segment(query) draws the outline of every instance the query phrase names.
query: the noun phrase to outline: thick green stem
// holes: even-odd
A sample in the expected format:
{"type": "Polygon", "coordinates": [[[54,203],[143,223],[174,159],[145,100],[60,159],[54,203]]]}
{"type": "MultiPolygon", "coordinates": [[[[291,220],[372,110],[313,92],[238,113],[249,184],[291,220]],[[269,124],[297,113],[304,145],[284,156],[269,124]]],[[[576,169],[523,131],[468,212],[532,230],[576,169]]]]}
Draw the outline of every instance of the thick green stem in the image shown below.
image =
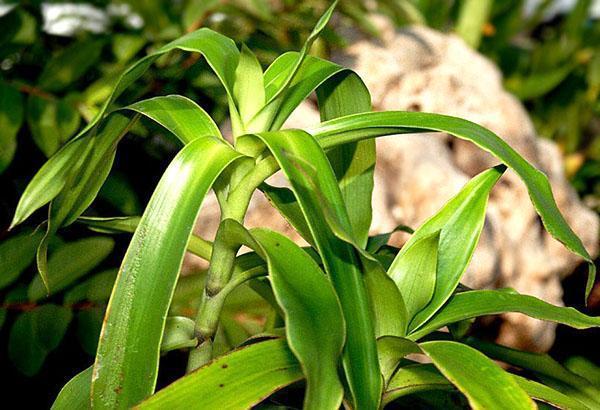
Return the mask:
{"type": "MultiPolygon", "coordinates": [[[[198,338],[201,342],[198,348],[206,349],[205,343],[211,341],[216,332],[220,315],[226,296],[229,292],[224,291],[231,280],[234,270],[236,254],[242,244],[232,240],[228,237],[225,225],[221,223],[213,245],[209,269],[207,274],[206,283],[196,321],[195,331],[198,338]]],[[[227,200],[221,207],[221,221],[229,219],[242,223],[248,208],[252,195],[261,183],[278,169],[277,164],[273,158],[268,158],[261,161],[249,172],[239,182],[229,193],[227,200]]],[[[191,352],[188,364],[188,372],[204,364],[203,360],[209,361],[212,356],[202,353],[191,352]]]]}

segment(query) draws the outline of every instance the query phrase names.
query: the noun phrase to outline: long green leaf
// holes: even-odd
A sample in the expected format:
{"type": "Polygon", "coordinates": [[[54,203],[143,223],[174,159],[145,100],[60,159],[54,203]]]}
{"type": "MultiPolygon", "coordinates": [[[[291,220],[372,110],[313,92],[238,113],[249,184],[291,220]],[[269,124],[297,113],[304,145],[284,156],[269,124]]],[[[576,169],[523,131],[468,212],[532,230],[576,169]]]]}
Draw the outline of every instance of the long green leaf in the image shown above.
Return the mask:
{"type": "Polygon", "coordinates": [[[287,341],[290,347],[300,362],[307,380],[307,386],[304,403],[304,409],[338,409],[342,401],[343,389],[337,373],[337,367],[344,343],[345,330],[343,313],[333,287],[316,263],[307,253],[283,235],[265,229],[255,229],[250,232],[267,254],[269,274],[276,299],[285,312],[287,341]]]}
{"type": "MultiPolygon", "coordinates": [[[[59,194],[63,188],[67,178],[78,171],[85,159],[84,151],[91,148],[90,142],[78,142],[82,139],[91,139],[97,133],[91,132],[105,117],[110,107],[123,92],[128,87],[144,74],[149,67],[162,55],[177,49],[185,51],[201,53],[222,83],[229,97],[233,100],[233,84],[239,57],[239,51],[232,40],[207,28],[203,28],[186,35],[162,47],[153,53],[141,59],[130,67],[118,78],[109,98],[104,104],[94,119],[40,169],[29,184],[20,200],[11,227],[19,224],[36,210],[47,203],[59,194]],[[57,175],[59,179],[54,179],[51,175],[57,175]]],[[[90,172],[97,172],[94,162],[83,167],[90,172]]],[[[89,202],[89,195],[82,200],[82,205],[89,202]]],[[[108,146],[113,143],[113,136],[108,138],[108,146]]],[[[95,181],[103,182],[101,178],[94,178],[95,181]]]]}
{"type": "Polygon", "coordinates": [[[477,350],[461,343],[445,341],[434,341],[420,344],[420,347],[444,376],[450,380],[468,399],[472,409],[532,409],[536,406],[524,390],[520,387],[514,379],[498,365],[477,350]]]}
{"type": "Polygon", "coordinates": [[[221,134],[217,126],[209,115],[199,106],[191,100],[183,96],[177,95],[169,95],[156,97],[140,101],[125,107],[126,109],[134,111],[146,116],[161,125],[176,136],[179,140],[186,144],[199,137],[208,136],[212,136],[222,138],[221,134]]]}
{"type": "Polygon", "coordinates": [[[207,28],[201,28],[169,43],[154,52],[139,60],[124,71],[118,79],[111,93],[110,98],[106,101],[97,115],[75,138],[80,138],[103,118],[108,109],[121,94],[127,88],[144,74],[147,70],[160,56],[177,49],[190,52],[196,52],[202,54],[223,85],[229,97],[233,100],[233,86],[235,78],[235,70],[238,64],[239,56],[239,51],[232,40],[207,28]]]}
{"type": "Polygon", "coordinates": [[[379,136],[406,133],[437,131],[444,132],[472,142],[492,154],[517,173],[526,185],[535,208],[540,216],[545,227],[552,236],[564,244],[569,250],[583,258],[588,263],[589,271],[586,292],[587,297],[594,283],[595,275],[595,267],[591,258],[581,241],[569,226],[557,207],[547,177],[529,163],[497,135],[481,126],[466,120],[438,114],[407,112],[383,112],[375,113],[357,114],[329,121],[310,131],[325,149],[351,142],[379,136]]]}
{"type": "MultiPolygon", "coordinates": [[[[437,370],[433,364],[413,364],[401,368],[394,376],[390,382],[383,399],[384,403],[389,403],[401,397],[414,393],[435,390],[451,390],[455,387],[437,370]]],[[[583,410],[588,408],[579,401],[560,392],[542,384],[516,375],[511,375],[516,381],[519,386],[531,397],[537,400],[548,403],[559,408],[564,409],[583,410]]]]}
{"type": "Polygon", "coordinates": [[[219,358],[178,380],[140,404],[139,409],[182,409],[186,408],[211,409],[235,409],[250,408],[274,392],[302,378],[301,367],[287,346],[285,340],[277,339],[251,345],[232,352],[219,358]]]}
{"type": "Polygon", "coordinates": [[[224,143],[212,136],[197,139],[185,146],[172,162],[159,183],[136,230],[122,264],[107,310],[96,357],[92,388],[92,404],[102,408],[127,407],[135,404],[152,394],[156,383],[160,345],[168,309],[191,231],[203,198],[219,174],[239,156],[224,143]]]}
{"type": "Polygon", "coordinates": [[[11,229],[25,220],[38,209],[49,202],[58,195],[65,185],[73,168],[77,168],[84,160],[91,146],[89,141],[89,137],[86,137],[65,145],[42,166],[27,186],[20,198],[11,225],[11,229]]]}
{"type": "Polygon", "coordinates": [[[600,327],[600,317],[590,317],[570,307],[562,307],[556,306],[531,296],[510,292],[491,290],[477,290],[457,293],[427,322],[420,328],[410,334],[409,338],[416,340],[431,332],[439,329],[447,325],[462,320],[487,315],[499,314],[509,312],[519,312],[534,318],[564,324],[577,329],[584,329],[592,327],[600,327]]]}
{"type": "Polygon", "coordinates": [[[328,202],[327,210],[331,209],[340,221],[346,231],[352,232],[345,205],[334,174],[325,154],[312,136],[299,130],[286,130],[274,132],[267,132],[240,138],[258,138],[265,143],[288,178],[315,240],[326,270],[329,275],[340,300],[346,322],[351,324],[347,329],[347,340],[344,351],[343,361],[346,375],[355,404],[359,408],[376,408],[380,401],[382,385],[377,358],[373,323],[368,296],[353,246],[335,236],[329,228],[323,202],[328,202]],[[314,170],[309,176],[305,170],[314,170]],[[310,164],[305,160],[310,159],[310,164]]]}

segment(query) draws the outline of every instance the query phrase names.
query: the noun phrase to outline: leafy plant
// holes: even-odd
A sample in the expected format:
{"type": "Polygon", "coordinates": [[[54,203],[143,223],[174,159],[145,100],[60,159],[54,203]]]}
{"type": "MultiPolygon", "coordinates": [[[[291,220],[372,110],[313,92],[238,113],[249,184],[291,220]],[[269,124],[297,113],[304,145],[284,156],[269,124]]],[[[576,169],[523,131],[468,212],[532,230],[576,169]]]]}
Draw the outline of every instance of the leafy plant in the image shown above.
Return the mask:
{"type": "Polygon", "coordinates": [[[458,287],[483,227],[488,194],[508,166],[524,181],[547,231],[589,264],[588,295],[596,272],[588,253],[557,209],[547,178],[492,132],[465,120],[436,114],[401,112],[370,112],[370,94],[354,72],[307,53],[333,13],[333,4],[319,21],[300,52],[283,53],[265,71],[248,47],[238,48],[231,39],[203,27],[158,49],[125,70],[97,115],[38,171],[23,194],[12,222],[14,227],[49,202],[47,229],[36,254],[42,280],[50,292],[57,285],[46,262],[46,248],[59,229],[78,221],[102,232],[134,232],[114,285],[105,317],[94,364],[73,378],[60,393],[53,408],[120,408],[138,405],[143,408],[249,408],[277,391],[304,379],[304,408],[337,409],[343,401],[352,408],[371,409],[405,398],[439,406],[466,402],[474,408],[533,408],[535,400],[566,408],[598,407],[599,389],[583,377],[546,357],[512,350],[466,337],[462,323],[479,316],[513,311],[579,328],[600,327],[600,319],[508,290],[465,290],[458,287]],[[451,201],[417,229],[401,250],[385,245],[385,237],[369,238],[376,136],[442,131],[471,142],[496,156],[503,164],[475,176],[451,201]],[[98,193],[110,169],[118,142],[142,115],[174,134],[184,145],[164,173],[141,218],[122,217],[104,218],[81,217],[98,193]],[[226,91],[235,143],[227,142],[209,115],[191,99],[173,95],[157,97],[118,107],[116,101],[161,56],[176,50],[202,54],[226,91]],[[260,189],[310,245],[303,249],[281,234],[263,228],[247,229],[242,223],[252,195],[260,189]],[[196,315],[175,315],[174,294],[178,293],[179,270],[188,249],[210,262],[203,286],[198,286],[196,315]],[[221,209],[221,220],[214,242],[190,235],[203,199],[210,189],[215,190],[221,209]],[[189,350],[187,375],[155,393],[161,353],[174,349],[189,350]],[[308,130],[281,129],[288,115],[315,90],[323,122],[308,130]],[[255,306],[242,304],[244,315],[227,315],[226,303],[249,287],[270,304],[261,320],[248,320],[255,306]],[[281,169],[292,189],[270,186],[264,181],[281,169]],[[508,373],[491,358],[522,368],[528,378],[508,373]],[[407,358],[409,354],[426,355],[432,364],[422,364],[407,358]],[[239,341],[238,327],[251,336],[239,341]],[[253,251],[238,256],[242,245],[253,251]],[[448,325],[451,333],[439,332],[448,325]]]}

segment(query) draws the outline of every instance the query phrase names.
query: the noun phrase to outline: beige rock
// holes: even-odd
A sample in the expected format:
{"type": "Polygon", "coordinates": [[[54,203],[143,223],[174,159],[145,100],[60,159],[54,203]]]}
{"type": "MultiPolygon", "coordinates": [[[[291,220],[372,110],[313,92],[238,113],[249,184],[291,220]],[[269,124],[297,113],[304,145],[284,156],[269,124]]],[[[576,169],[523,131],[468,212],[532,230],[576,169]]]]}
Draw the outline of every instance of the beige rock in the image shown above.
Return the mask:
{"type": "MultiPolygon", "coordinates": [[[[382,19],[380,23],[383,34],[381,41],[363,39],[353,31],[353,44],[333,57],[338,63],[351,67],[362,77],[372,94],[375,110],[411,110],[441,113],[465,118],[491,129],[549,176],[558,204],[572,227],[592,254],[597,254],[599,221],[597,215],[583,205],[564,177],[561,153],[553,142],[539,139],[525,110],[518,100],[503,89],[501,74],[494,64],[467,46],[457,36],[444,34],[422,27],[417,27],[396,31],[382,19]]],[[[512,287],[523,293],[531,294],[558,305],[562,304],[560,279],[571,272],[580,261],[543,230],[523,184],[512,172],[507,172],[491,195],[484,231],[472,261],[462,281],[473,288],[512,287]]],[[[388,231],[400,224],[416,227],[437,210],[473,176],[498,162],[492,156],[467,142],[451,138],[447,135],[432,133],[384,137],[378,140],[378,162],[375,175],[376,184],[373,202],[373,234],[388,231]]],[[[553,343],[555,326],[515,314],[505,315],[499,337],[500,341],[513,346],[546,351],[553,343]]],[[[268,226],[299,238],[258,193],[252,203],[247,219],[249,226],[268,226]]],[[[198,226],[198,233],[211,236],[217,227],[218,205],[212,196],[204,206],[198,226]]],[[[314,106],[308,102],[301,105],[288,122],[286,127],[307,127],[318,123],[319,115],[314,106]]],[[[401,245],[406,239],[406,233],[393,236],[394,244],[401,245]]],[[[284,184],[282,176],[275,176],[276,184],[284,184]]]]}

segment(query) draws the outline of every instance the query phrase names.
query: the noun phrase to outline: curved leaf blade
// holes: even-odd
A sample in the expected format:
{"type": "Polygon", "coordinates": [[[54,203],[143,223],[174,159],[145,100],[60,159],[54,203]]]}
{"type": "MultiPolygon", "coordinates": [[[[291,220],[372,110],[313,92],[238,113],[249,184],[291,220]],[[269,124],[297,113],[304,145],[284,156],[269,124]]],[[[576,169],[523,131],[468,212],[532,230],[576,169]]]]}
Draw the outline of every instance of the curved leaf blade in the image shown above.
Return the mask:
{"type": "Polygon", "coordinates": [[[446,341],[433,341],[420,344],[420,348],[433,362],[443,375],[451,381],[467,398],[474,409],[534,409],[536,406],[524,390],[520,387],[512,376],[480,352],[464,344],[446,341]]]}
{"type": "Polygon", "coordinates": [[[155,386],[161,339],[170,302],[191,231],[203,198],[219,174],[239,156],[224,143],[213,137],[198,138],[185,146],[172,162],[161,179],[145,211],[133,237],[120,269],[107,310],[96,357],[92,386],[92,404],[102,407],[131,406],[152,394],[155,386]]]}
{"type": "Polygon", "coordinates": [[[285,340],[276,339],[247,346],[220,357],[203,367],[183,377],[140,404],[139,409],[161,409],[188,408],[196,406],[209,409],[229,409],[250,408],[279,389],[303,378],[300,366],[292,353],[287,346],[285,340]]]}
{"type": "Polygon", "coordinates": [[[327,121],[309,132],[317,138],[322,146],[326,149],[342,144],[379,136],[406,133],[438,131],[447,133],[472,142],[484,150],[492,154],[517,173],[526,185],[533,204],[548,232],[568,249],[585,260],[588,264],[589,272],[585,295],[587,299],[594,283],[596,268],[589,254],[581,241],[569,226],[557,206],[547,177],[528,162],[496,134],[470,121],[439,114],[391,111],[387,112],[357,114],[327,121]]]}
{"type": "Polygon", "coordinates": [[[337,409],[342,404],[343,388],[337,373],[337,367],[344,343],[345,330],[343,313],[335,292],[331,284],[313,259],[293,242],[283,235],[264,229],[254,229],[250,233],[263,249],[267,257],[269,274],[276,299],[285,313],[287,341],[290,347],[300,362],[307,380],[307,387],[304,402],[304,409],[337,409]]]}
{"type": "Polygon", "coordinates": [[[126,107],[124,109],[131,110],[141,114],[153,120],[175,135],[183,144],[187,144],[197,138],[207,136],[213,136],[223,139],[219,129],[212,119],[198,104],[186,97],[179,95],[168,95],[151,98],[137,102],[126,107]]]}
{"type": "Polygon", "coordinates": [[[342,196],[333,171],[324,152],[312,136],[300,130],[283,130],[240,137],[240,141],[245,138],[258,138],[265,143],[288,178],[313,236],[327,272],[339,297],[346,323],[353,323],[347,329],[347,341],[344,349],[343,362],[346,375],[357,408],[377,408],[381,397],[382,384],[377,357],[373,322],[370,304],[354,247],[336,236],[331,230],[325,212],[332,211],[346,232],[352,232],[342,196]],[[310,164],[304,159],[310,159],[310,164]]]}
{"type": "Polygon", "coordinates": [[[57,397],[52,405],[51,410],[86,410],[90,408],[90,388],[93,368],[90,366],[73,377],[60,391],[57,397]]]}
{"type": "Polygon", "coordinates": [[[534,318],[564,324],[577,329],[584,329],[592,327],[600,327],[600,317],[590,317],[570,307],[562,307],[556,306],[534,297],[510,292],[491,290],[477,290],[457,293],[427,322],[420,328],[410,334],[409,338],[416,340],[429,333],[455,322],[466,319],[509,312],[519,312],[534,318]]]}

